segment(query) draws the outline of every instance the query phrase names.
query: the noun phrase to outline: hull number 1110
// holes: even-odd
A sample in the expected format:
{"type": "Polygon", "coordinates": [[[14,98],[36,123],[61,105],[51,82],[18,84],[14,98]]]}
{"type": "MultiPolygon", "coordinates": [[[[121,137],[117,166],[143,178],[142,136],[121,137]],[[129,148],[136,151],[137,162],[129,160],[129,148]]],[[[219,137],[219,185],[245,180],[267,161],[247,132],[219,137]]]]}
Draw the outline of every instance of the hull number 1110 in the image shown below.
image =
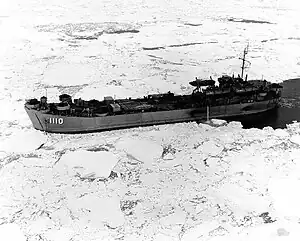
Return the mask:
{"type": "Polygon", "coordinates": [[[49,121],[47,121],[51,124],[57,124],[62,125],[64,121],[63,118],[49,118],[49,121]]]}

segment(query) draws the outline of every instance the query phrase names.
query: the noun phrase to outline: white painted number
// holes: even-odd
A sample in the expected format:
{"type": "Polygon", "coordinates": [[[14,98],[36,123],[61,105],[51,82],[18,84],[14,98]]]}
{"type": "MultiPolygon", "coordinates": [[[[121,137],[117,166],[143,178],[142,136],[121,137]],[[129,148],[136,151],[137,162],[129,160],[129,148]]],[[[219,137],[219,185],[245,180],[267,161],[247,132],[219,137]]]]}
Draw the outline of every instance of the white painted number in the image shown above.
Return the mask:
{"type": "Polygon", "coordinates": [[[64,121],[63,118],[49,118],[49,123],[52,124],[57,124],[62,125],[64,121]]]}

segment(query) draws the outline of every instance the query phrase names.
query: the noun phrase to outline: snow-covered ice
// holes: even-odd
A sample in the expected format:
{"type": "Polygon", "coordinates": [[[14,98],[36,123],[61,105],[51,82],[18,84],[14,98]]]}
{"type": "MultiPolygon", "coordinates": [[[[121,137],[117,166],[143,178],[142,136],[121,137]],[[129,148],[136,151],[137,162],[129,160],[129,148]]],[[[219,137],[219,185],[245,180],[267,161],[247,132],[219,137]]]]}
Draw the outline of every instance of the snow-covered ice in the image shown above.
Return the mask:
{"type": "Polygon", "coordinates": [[[136,140],[128,138],[127,138],[119,140],[116,144],[116,148],[124,151],[133,158],[145,164],[145,165],[150,164],[150,165],[154,163],[157,158],[161,157],[163,150],[163,148],[158,144],[154,142],[145,140],[136,140]]]}
{"type": "Polygon", "coordinates": [[[283,216],[287,216],[287,217],[291,216],[298,217],[300,214],[300,209],[299,204],[300,196],[298,192],[296,191],[299,187],[300,186],[300,182],[298,178],[292,177],[289,177],[285,178],[277,179],[272,179],[270,180],[268,188],[272,198],[273,198],[274,202],[273,201],[275,210],[283,216]]]}
{"type": "Polygon", "coordinates": [[[237,121],[218,126],[192,123],[183,123],[81,135],[49,135],[46,143],[37,150],[12,153],[5,157],[6,162],[1,169],[0,191],[1,209],[1,225],[14,224],[28,240],[35,240],[39,237],[50,240],[70,240],[93,240],[100,239],[148,240],[152,238],[156,240],[249,240],[259,237],[259,231],[266,240],[286,239],[291,240],[298,235],[297,226],[300,215],[298,206],[299,198],[296,191],[298,187],[299,154],[298,145],[292,142],[286,137],[296,135],[293,131],[298,123],[290,125],[288,129],[277,132],[269,128],[243,130],[237,121]],[[278,142],[265,145],[266,138],[278,142]]]}
{"type": "Polygon", "coordinates": [[[94,152],[82,150],[73,152],[69,152],[63,155],[59,161],[59,165],[63,165],[69,170],[71,175],[77,174],[84,179],[94,179],[98,178],[103,179],[108,178],[110,175],[112,170],[118,161],[116,157],[111,153],[104,151],[94,152]]]}
{"type": "Polygon", "coordinates": [[[49,66],[52,67],[48,69],[45,74],[43,82],[44,83],[51,86],[56,85],[64,85],[68,86],[77,85],[89,84],[92,80],[91,78],[95,73],[93,72],[95,72],[94,68],[90,66],[87,64],[76,63],[70,64],[59,63],[49,66]]]}
{"type": "Polygon", "coordinates": [[[239,122],[212,120],[206,124],[184,123],[72,136],[47,134],[33,130],[23,107],[25,99],[47,94],[49,101],[56,100],[59,94],[68,93],[75,97],[102,99],[104,96],[135,97],[158,92],[172,91],[179,94],[192,92],[187,83],[197,76],[217,78],[220,74],[240,73],[240,54],[248,42],[251,65],[247,72],[250,79],[263,78],[275,82],[299,76],[299,5],[296,0],[278,1],[185,1],[104,1],[23,1],[16,0],[0,2],[0,103],[2,107],[0,117],[0,234],[1,240],[31,241],[40,240],[56,241],[126,240],[209,240],[213,241],[238,240],[299,240],[299,210],[298,206],[300,123],[294,123],[281,130],[269,128],[244,130],[239,122]]]}
{"type": "Polygon", "coordinates": [[[1,144],[0,146],[0,150],[1,152],[14,153],[33,152],[43,144],[47,141],[47,136],[43,133],[39,131],[33,130],[20,130],[15,132],[7,137],[2,137],[0,140],[1,144]]]}
{"type": "Polygon", "coordinates": [[[12,241],[26,241],[26,236],[23,234],[18,225],[14,224],[3,224],[1,225],[0,226],[0,236],[1,236],[3,240],[12,241]]]}

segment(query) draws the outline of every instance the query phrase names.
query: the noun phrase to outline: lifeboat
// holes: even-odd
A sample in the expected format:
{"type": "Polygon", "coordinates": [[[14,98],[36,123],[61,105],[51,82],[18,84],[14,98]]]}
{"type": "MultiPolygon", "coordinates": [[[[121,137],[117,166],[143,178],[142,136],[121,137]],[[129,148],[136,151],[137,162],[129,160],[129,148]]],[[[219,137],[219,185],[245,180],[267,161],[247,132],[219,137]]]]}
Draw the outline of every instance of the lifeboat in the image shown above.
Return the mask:
{"type": "Polygon", "coordinates": [[[211,79],[201,79],[196,77],[194,81],[189,82],[189,84],[195,87],[209,86],[213,86],[215,85],[215,81],[211,79]]]}

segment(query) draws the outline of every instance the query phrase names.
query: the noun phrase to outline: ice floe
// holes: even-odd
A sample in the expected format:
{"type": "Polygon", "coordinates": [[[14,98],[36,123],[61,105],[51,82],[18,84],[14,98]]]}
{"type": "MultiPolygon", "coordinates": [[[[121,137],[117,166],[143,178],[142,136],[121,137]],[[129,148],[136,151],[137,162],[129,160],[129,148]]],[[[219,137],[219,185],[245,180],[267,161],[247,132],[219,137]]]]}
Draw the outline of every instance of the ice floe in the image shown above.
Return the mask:
{"type": "Polygon", "coordinates": [[[299,76],[298,14],[296,1],[288,1],[272,6],[264,1],[241,2],[230,0],[183,4],[179,1],[173,1],[166,7],[162,1],[142,2],[126,4],[117,1],[106,1],[104,5],[98,1],[71,2],[64,9],[51,1],[15,1],[11,4],[0,3],[1,65],[0,101],[2,108],[0,119],[0,240],[31,241],[42,240],[55,241],[126,240],[190,241],[197,240],[226,241],[265,240],[299,240],[299,211],[298,204],[300,123],[294,123],[283,129],[268,128],[244,130],[241,123],[212,120],[207,124],[186,123],[74,136],[47,134],[33,130],[23,108],[24,98],[44,96],[46,87],[49,101],[56,100],[59,94],[67,92],[74,97],[101,99],[108,95],[115,97],[135,97],[147,94],[172,90],[176,93],[189,93],[188,81],[196,76],[217,77],[221,74],[230,74],[240,72],[240,61],[236,59],[250,38],[249,58],[255,58],[247,75],[252,78],[265,78],[273,82],[299,76]],[[189,17],[193,12],[198,12],[197,19],[189,17]],[[238,23],[227,19],[242,19],[238,23]],[[260,24],[267,21],[275,24],[260,24]]]}
{"type": "Polygon", "coordinates": [[[79,151],[69,152],[63,155],[59,161],[58,165],[62,165],[66,167],[70,171],[70,175],[74,175],[78,174],[82,179],[95,179],[97,178],[104,179],[109,177],[113,168],[117,164],[118,160],[112,153],[104,151],[94,152],[83,150],[77,150],[79,151]]]}
{"type": "Polygon", "coordinates": [[[22,153],[34,151],[42,145],[47,142],[47,136],[43,132],[32,130],[20,130],[16,132],[15,132],[7,138],[3,138],[3,140],[1,141],[0,150],[1,151],[9,153],[22,153]]]}
{"type": "Polygon", "coordinates": [[[293,135],[292,137],[291,135],[290,141],[298,145],[300,145],[300,135],[293,135]]]}
{"type": "Polygon", "coordinates": [[[116,143],[116,148],[125,151],[128,155],[137,160],[145,164],[146,165],[152,165],[158,158],[162,156],[163,148],[158,144],[152,141],[148,140],[136,140],[128,138],[124,139],[122,139],[116,143]]]}
{"type": "Polygon", "coordinates": [[[59,64],[55,64],[45,71],[45,76],[43,82],[48,85],[64,85],[70,86],[75,85],[80,85],[87,84],[93,80],[92,78],[95,71],[92,67],[86,64],[76,63],[61,63],[59,64]]]}
{"type": "Polygon", "coordinates": [[[3,205],[1,211],[4,223],[17,220],[25,236],[32,240],[39,236],[53,240],[61,235],[61,240],[67,240],[76,236],[81,240],[97,238],[111,239],[123,237],[125,241],[136,238],[147,240],[153,238],[168,240],[215,240],[219,237],[230,240],[245,240],[256,235],[255,227],[262,228],[267,237],[292,238],[292,231],[284,226],[266,230],[264,225],[282,220],[292,223],[300,216],[297,205],[298,199],[296,190],[298,185],[299,156],[297,144],[292,143],[285,132],[293,136],[294,125],[287,130],[278,131],[266,128],[262,130],[256,129],[243,130],[237,121],[215,127],[205,124],[185,123],[102,133],[69,136],[63,135],[49,135],[45,145],[34,152],[32,148],[24,149],[21,156],[11,153],[1,171],[2,183],[0,191],[3,205]],[[9,209],[4,206],[12,202],[9,209]],[[80,233],[76,227],[83,227],[80,233]]]}
{"type": "Polygon", "coordinates": [[[25,241],[27,240],[25,235],[23,233],[20,228],[17,224],[10,223],[8,224],[4,224],[0,225],[0,233],[1,239],[5,240],[18,241],[25,241]]]}
{"type": "Polygon", "coordinates": [[[270,194],[274,201],[273,202],[275,210],[281,215],[284,216],[294,216],[299,217],[300,215],[300,208],[298,204],[300,199],[300,195],[299,194],[296,190],[297,190],[300,184],[300,182],[298,178],[292,177],[288,177],[290,178],[272,179],[270,180],[269,185],[269,190],[270,194]]]}

